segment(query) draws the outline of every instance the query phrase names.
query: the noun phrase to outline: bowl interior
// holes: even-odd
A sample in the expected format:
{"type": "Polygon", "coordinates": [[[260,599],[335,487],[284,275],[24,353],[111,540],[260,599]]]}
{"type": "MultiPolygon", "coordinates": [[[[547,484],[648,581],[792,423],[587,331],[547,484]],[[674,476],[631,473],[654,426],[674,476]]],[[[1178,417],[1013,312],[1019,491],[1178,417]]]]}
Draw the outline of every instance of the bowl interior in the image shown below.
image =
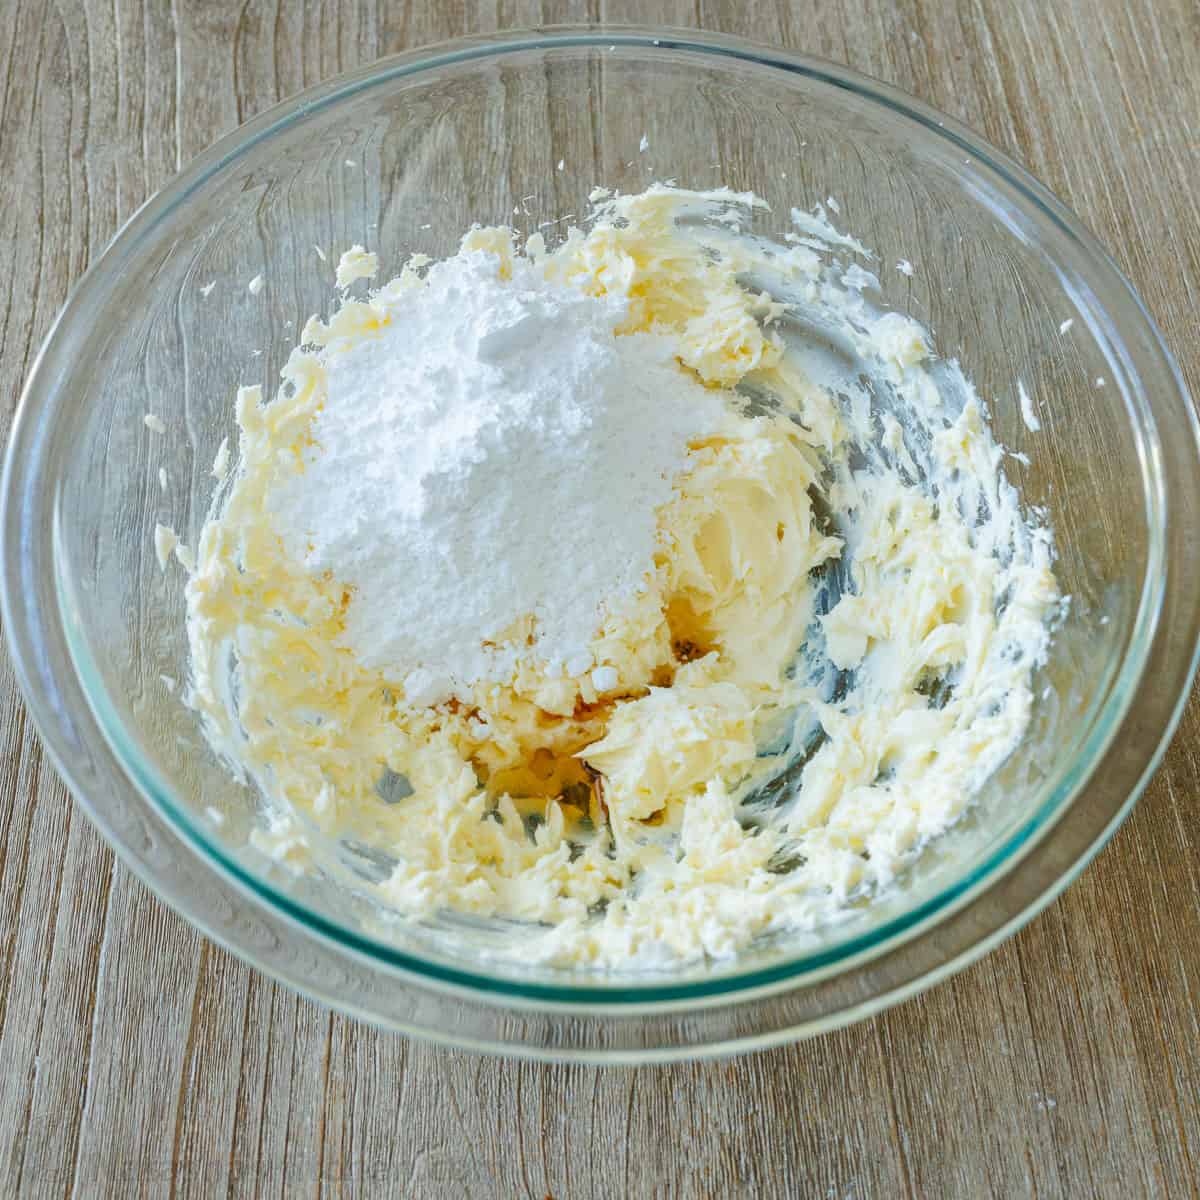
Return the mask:
{"type": "Polygon", "coordinates": [[[54,484],[53,548],[58,600],[73,658],[96,717],[128,774],[213,861],[301,921],[384,962],[452,972],[499,989],[634,995],[665,984],[701,993],[741,986],[774,969],[800,975],[832,969],[945,909],[1054,821],[1087,778],[1135,682],[1156,600],[1162,554],[1154,424],[1113,319],[1089,284],[1083,247],[1008,176],[917,117],[814,74],[640,40],[581,41],[458,56],[421,71],[402,65],[326,94],[301,113],[264,125],[178,195],[157,220],[117,244],[113,267],[72,328],[54,387],[67,398],[50,434],[54,484]],[[1044,510],[1058,547],[1057,577],[1071,607],[1036,686],[1031,734],[980,795],[967,818],[914,862],[905,886],[830,931],[765,942],[731,963],[685,968],[668,978],[474,966],[473,947],[510,931],[450,920],[437,930],[396,921],[359,886],[382,869],[370,849],[340,847],[318,871],[296,875],[260,854],[248,839],[260,819],[258,797],[233,781],[211,753],[180,696],[187,672],[182,571],[160,572],[152,546],[155,523],[170,524],[194,546],[215,486],[209,471],[221,440],[234,432],[232,401],[237,386],[261,382],[269,393],[307,315],[329,310],[336,255],[356,242],[380,252],[383,279],[411,252],[448,255],[472,223],[506,223],[553,239],[598,184],[634,192],[654,180],[755,191],[769,202],[754,231],[782,238],[790,209],[836,200],[838,223],[875,251],[881,306],[912,314],[933,331],[938,354],[957,358],[989,407],[997,440],[1018,454],[1005,468],[1027,504],[1044,510]],[[1031,432],[1018,405],[1018,379],[1033,399],[1042,428],[1031,432]],[[166,434],[147,431],[145,413],[161,417],[166,434]]]}

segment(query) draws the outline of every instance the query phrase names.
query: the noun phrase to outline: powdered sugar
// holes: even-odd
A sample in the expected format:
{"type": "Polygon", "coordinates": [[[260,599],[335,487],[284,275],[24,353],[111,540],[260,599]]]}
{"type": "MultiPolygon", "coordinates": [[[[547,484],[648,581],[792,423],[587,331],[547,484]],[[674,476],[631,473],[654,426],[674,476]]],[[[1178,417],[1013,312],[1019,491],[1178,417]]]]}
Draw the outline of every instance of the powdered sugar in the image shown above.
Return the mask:
{"type": "Polygon", "coordinates": [[[499,279],[496,255],[470,250],[431,268],[423,286],[384,290],[390,317],[375,334],[332,343],[321,352],[328,388],[302,471],[282,472],[268,499],[289,554],[352,588],[343,639],[362,662],[431,695],[475,680],[505,680],[529,653],[560,671],[572,660],[592,665],[588,647],[612,606],[635,594],[654,564],[658,507],[670,498],[673,479],[685,465],[688,441],[718,425],[725,403],[678,365],[669,339],[653,333],[614,336],[627,311],[623,300],[589,296],[571,286],[548,283],[534,265],[518,256],[509,281],[499,279]]]}

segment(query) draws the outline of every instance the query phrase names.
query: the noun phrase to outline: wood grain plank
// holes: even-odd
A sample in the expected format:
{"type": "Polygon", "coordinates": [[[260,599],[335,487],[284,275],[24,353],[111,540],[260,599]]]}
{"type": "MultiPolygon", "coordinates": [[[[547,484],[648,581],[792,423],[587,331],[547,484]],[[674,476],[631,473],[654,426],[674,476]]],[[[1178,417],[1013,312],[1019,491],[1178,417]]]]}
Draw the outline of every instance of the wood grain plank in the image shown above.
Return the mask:
{"type": "MultiPolygon", "coordinates": [[[[1200,782],[1200,705],[1192,701],[1165,765],[1115,842],[1048,913],[967,973],[870,1023],[809,1043],[737,1060],[637,1070],[511,1063],[414,1045],[356,1024],[276,987],[191,931],[123,871],[71,803],[38,748],[6,661],[0,668],[0,1190],[5,1194],[350,1194],[558,1196],[672,1195],[950,1196],[1196,1194],[1200,1152],[1200,836],[1190,814],[1200,782]]],[[[1200,392],[1195,316],[1200,295],[1200,15],[1190,0],[1041,4],[756,0],[610,0],[285,4],[92,0],[75,6],[33,1],[0,7],[0,235],[12,250],[0,293],[0,424],[6,430],[30,359],[73,282],[137,204],[215,137],[297,89],[377,56],[460,34],[573,19],[648,20],[725,30],[845,61],[908,89],[970,123],[1026,164],[1084,216],[1134,280],[1176,351],[1191,388],[1200,392]]]]}

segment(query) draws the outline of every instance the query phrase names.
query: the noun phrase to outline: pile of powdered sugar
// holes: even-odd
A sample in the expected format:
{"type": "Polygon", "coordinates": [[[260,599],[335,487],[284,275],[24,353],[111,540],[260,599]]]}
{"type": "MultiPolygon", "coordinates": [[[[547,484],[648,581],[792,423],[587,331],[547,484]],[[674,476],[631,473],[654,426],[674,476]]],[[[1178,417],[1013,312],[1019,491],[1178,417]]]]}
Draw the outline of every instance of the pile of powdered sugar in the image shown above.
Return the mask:
{"type": "Polygon", "coordinates": [[[515,259],[511,280],[499,279],[497,257],[484,251],[465,251],[431,268],[424,284],[389,298],[389,319],[377,332],[320,350],[328,384],[303,472],[282,472],[267,501],[289,554],[353,589],[343,640],[364,665],[410,681],[428,699],[461,684],[509,678],[518,658],[531,656],[559,670],[588,659],[586,647],[600,629],[607,606],[636,592],[654,563],[657,508],[670,498],[674,478],[685,467],[688,441],[716,427],[725,403],[678,366],[670,337],[644,333],[616,337],[626,304],[547,281],[527,259],[515,259]],[[504,640],[531,614],[534,640],[504,640]]]}

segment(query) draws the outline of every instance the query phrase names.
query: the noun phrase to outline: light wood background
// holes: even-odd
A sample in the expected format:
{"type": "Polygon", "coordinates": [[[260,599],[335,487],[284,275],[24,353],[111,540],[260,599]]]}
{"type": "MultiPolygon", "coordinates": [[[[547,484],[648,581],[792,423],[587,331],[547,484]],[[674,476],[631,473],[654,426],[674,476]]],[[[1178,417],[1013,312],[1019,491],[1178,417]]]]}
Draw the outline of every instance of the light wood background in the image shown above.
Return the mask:
{"type": "MultiPolygon", "coordinates": [[[[5,660],[0,684],[0,1195],[265,1194],[558,1197],[779,1195],[861,1200],[866,1196],[1196,1196],[1200,1187],[1200,761],[1200,708],[1193,702],[1163,768],[1113,843],[1067,894],[1021,934],[953,981],[874,1020],[814,1042],[736,1060],[640,1070],[520,1064],[427,1047],[369,1030],[282,990],[194,933],[115,863],[42,757],[5,660]]],[[[1025,163],[1081,214],[1134,280],[1200,396],[1200,11],[1195,0],[960,0],[794,0],[520,3],[123,0],[0,0],[0,416],[5,430],[30,360],[73,283],[128,213],[209,141],[285,95],[376,56],[460,33],[563,20],[646,20],[724,30],[830,57],[895,83],[968,122],[1025,163]]]]}

